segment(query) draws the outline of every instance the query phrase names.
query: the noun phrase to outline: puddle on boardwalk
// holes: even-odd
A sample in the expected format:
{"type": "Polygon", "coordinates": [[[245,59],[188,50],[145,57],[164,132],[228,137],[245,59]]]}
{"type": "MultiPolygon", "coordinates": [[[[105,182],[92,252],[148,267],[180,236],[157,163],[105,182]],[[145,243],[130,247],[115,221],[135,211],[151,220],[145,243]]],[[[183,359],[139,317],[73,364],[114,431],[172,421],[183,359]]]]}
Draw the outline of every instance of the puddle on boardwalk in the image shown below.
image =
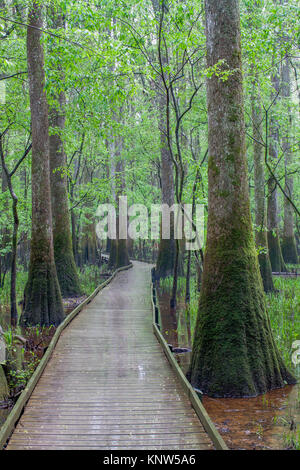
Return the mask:
{"type": "MultiPolygon", "coordinates": [[[[215,425],[230,449],[258,450],[263,449],[288,449],[284,436],[288,436],[295,427],[300,428],[300,384],[293,386],[287,386],[282,389],[272,391],[254,398],[236,399],[213,399],[204,395],[202,402],[215,425]]],[[[161,318],[162,332],[167,342],[174,347],[184,348],[191,348],[192,343],[190,328],[188,329],[183,300],[177,304],[177,312],[170,312],[170,295],[158,289],[161,318]]],[[[189,366],[191,352],[174,355],[185,374],[189,366]]]]}

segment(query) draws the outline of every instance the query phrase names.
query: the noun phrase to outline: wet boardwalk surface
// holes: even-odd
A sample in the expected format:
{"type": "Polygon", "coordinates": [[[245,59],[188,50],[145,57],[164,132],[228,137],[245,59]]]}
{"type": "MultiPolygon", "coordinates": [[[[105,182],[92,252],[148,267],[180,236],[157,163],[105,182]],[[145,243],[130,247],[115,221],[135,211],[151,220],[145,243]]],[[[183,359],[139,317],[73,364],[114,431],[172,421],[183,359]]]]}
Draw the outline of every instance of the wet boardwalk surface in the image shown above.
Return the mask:
{"type": "Polygon", "coordinates": [[[119,273],[115,278],[70,324],[63,332],[53,354],[40,379],[9,442],[7,449],[79,449],[99,449],[120,450],[143,449],[147,450],[182,449],[200,450],[214,448],[202,426],[152,331],[152,312],[150,296],[150,265],[134,261],[134,268],[119,273]]]}

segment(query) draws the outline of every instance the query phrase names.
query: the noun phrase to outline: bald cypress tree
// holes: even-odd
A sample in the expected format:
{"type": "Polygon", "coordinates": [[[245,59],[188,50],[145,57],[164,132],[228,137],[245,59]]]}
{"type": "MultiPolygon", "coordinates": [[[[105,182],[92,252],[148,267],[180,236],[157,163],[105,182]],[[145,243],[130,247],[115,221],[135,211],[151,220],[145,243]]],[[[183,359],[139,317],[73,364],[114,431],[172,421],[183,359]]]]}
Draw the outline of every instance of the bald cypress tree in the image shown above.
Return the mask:
{"type": "MultiPolygon", "coordinates": [[[[65,126],[65,111],[66,99],[64,91],[61,91],[54,96],[55,100],[49,112],[49,123],[51,127],[51,134],[49,138],[50,160],[50,177],[52,208],[53,238],[55,262],[59,283],[63,297],[77,296],[81,294],[81,290],[72,247],[71,220],[69,209],[67,183],[67,177],[63,170],[66,168],[67,163],[62,136],[65,126]]],[[[54,6],[51,10],[51,26],[55,29],[63,28],[64,24],[62,14],[55,11],[54,6]]],[[[60,79],[64,80],[64,73],[58,65],[60,79]]]]}
{"type": "Polygon", "coordinates": [[[58,325],[63,320],[64,316],[60,287],[58,282],[54,258],[52,227],[52,219],[50,185],[49,152],[49,136],[48,107],[44,87],[45,81],[43,48],[41,42],[41,30],[43,26],[42,15],[42,8],[39,2],[33,1],[29,11],[27,34],[27,55],[32,132],[32,222],[31,251],[28,280],[25,290],[25,304],[21,319],[22,325],[58,325]]]}
{"type": "MultiPolygon", "coordinates": [[[[174,171],[174,165],[169,147],[167,135],[167,124],[166,120],[167,100],[166,90],[164,88],[162,76],[157,77],[156,92],[156,97],[158,112],[158,124],[160,136],[160,177],[162,197],[162,203],[172,207],[175,201],[174,171]]],[[[156,265],[156,274],[157,278],[164,278],[173,275],[174,269],[176,246],[174,236],[174,219],[171,214],[170,223],[170,237],[164,239],[161,234],[156,265]]],[[[159,24],[161,12],[161,9],[165,7],[160,0],[152,0],[153,8],[158,25],[159,24]]],[[[168,66],[168,61],[165,50],[161,50],[161,60],[164,67],[168,66]]]]}
{"type": "Polygon", "coordinates": [[[240,34],[239,0],[206,0],[205,5],[208,67],[212,67],[221,60],[224,68],[230,71],[229,79],[223,80],[214,74],[207,82],[208,128],[209,149],[208,190],[208,220],[206,249],[198,315],[195,333],[191,363],[188,376],[193,386],[200,388],[206,394],[217,397],[242,397],[253,396],[295,381],[285,366],[279,354],[274,341],[266,308],[263,288],[256,251],[250,215],[250,210],[245,143],[240,34]]]}
{"type": "Polygon", "coordinates": [[[262,118],[260,98],[257,79],[255,79],[253,86],[253,91],[251,97],[252,118],[253,128],[253,136],[254,140],[253,145],[254,174],[255,196],[255,203],[256,245],[260,250],[258,258],[265,292],[269,292],[274,290],[272,275],[272,271],[268,248],[267,229],[267,216],[265,198],[265,170],[263,149],[259,141],[262,129],[262,118]]]}

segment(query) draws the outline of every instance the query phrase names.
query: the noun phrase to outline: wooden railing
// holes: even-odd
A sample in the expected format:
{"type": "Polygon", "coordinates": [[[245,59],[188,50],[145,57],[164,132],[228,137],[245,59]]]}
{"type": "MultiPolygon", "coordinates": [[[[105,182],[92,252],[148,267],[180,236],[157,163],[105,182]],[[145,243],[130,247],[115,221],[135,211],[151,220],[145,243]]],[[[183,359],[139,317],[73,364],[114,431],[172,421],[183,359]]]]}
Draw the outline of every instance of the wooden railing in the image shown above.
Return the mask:
{"type": "Polygon", "coordinates": [[[214,425],[201,402],[195,390],[186,378],[169,347],[160,330],[160,314],[159,305],[155,283],[155,268],[153,268],[151,272],[152,277],[151,286],[151,295],[153,315],[152,323],[153,325],[153,330],[156,337],[161,345],[164,352],[170,364],[182,385],[185,392],[189,398],[190,402],[205,430],[211,439],[214,445],[217,450],[228,450],[228,447],[214,425]]]}

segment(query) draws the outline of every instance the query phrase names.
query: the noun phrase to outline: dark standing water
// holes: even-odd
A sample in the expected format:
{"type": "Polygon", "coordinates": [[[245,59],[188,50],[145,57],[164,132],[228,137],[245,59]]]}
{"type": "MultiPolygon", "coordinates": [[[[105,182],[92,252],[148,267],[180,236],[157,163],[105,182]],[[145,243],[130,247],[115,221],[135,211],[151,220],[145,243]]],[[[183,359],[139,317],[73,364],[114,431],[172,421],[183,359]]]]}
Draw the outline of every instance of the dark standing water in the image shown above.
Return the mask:
{"type": "Polygon", "coordinates": [[[13,403],[7,402],[9,403],[5,404],[5,407],[1,408],[0,406],[0,430],[2,425],[3,425],[7,418],[13,406],[13,403]]]}
{"type": "MultiPolygon", "coordinates": [[[[291,429],[300,428],[300,384],[293,386],[287,386],[282,389],[272,391],[254,398],[236,399],[215,399],[204,396],[202,402],[215,425],[230,449],[274,449],[284,449],[289,448],[288,437],[291,433],[291,429]]],[[[188,348],[192,347],[191,334],[185,312],[184,303],[179,301],[177,307],[177,312],[170,312],[170,296],[165,292],[161,292],[158,288],[158,293],[161,317],[162,333],[168,343],[175,347],[188,348]]],[[[175,356],[185,374],[189,365],[191,353],[175,354],[175,356]]]]}

